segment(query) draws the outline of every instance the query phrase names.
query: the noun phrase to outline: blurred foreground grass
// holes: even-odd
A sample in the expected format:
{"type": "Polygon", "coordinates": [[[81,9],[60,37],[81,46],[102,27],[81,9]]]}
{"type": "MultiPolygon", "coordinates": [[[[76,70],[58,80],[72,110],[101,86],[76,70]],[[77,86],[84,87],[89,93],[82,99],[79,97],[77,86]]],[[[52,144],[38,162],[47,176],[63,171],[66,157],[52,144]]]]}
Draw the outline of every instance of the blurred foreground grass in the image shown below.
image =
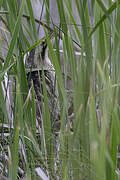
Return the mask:
{"type": "MultiPolygon", "coordinates": [[[[41,99],[42,118],[40,124],[36,122],[37,111],[34,87],[33,82],[29,90],[27,79],[27,70],[24,61],[25,57],[24,55],[43,42],[44,38],[39,40],[37,34],[36,23],[40,21],[34,19],[33,11],[30,0],[23,0],[19,8],[17,0],[12,1],[8,0],[0,2],[1,9],[0,12],[1,21],[0,48],[1,52],[0,63],[0,170],[1,178],[5,176],[12,180],[19,179],[24,177],[29,180],[40,179],[87,180],[92,180],[96,179],[105,180],[119,180],[119,166],[120,106],[119,100],[120,92],[119,65],[120,49],[119,44],[120,32],[119,24],[120,14],[120,1],[105,0],[89,1],[83,1],[75,0],[76,8],[82,26],[78,26],[73,14],[72,1],[66,0],[65,2],[56,0],[57,4],[60,21],[60,27],[58,28],[53,24],[52,28],[49,27],[50,16],[49,15],[49,1],[45,1],[45,5],[47,10],[47,24],[41,23],[44,28],[46,41],[48,46],[50,60],[54,67],[57,81],[58,91],[58,95],[57,99],[59,106],[59,125],[58,130],[53,129],[49,104],[49,99],[46,87],[45,72],[41,66],[41,72],[43,89],[41,99]],[[62,56],[59,47],[59,38],[62,38],[62,43],[63,51],[62,56]],[[22,21],[24,12],[29,16],[24,16],[26,20],[26,25],[22,21]],[[54,45],[51,40],[50,31],[55,40],[54,45]],[[76,55],[75,45],[77,47],[79,56],[76,55]],[[71,85],[67,88],[68,78],[71,85]],[[12,93],[10,90],[10,81],[12,85],[12,93]],[[68,24],[75,25],[68,28],[68,24]],[[3,48],[6,52],[6,55],[3,54],[3,48]],[[61,67],[61,56],[63,60],[61,67]],[[29,37],[30,41],[26,38],[29,37]]],[[[53,116],[53,121],[57,117],[53,116]]],[[[55,95],[55,88],[53,93],[55,95]]]]}

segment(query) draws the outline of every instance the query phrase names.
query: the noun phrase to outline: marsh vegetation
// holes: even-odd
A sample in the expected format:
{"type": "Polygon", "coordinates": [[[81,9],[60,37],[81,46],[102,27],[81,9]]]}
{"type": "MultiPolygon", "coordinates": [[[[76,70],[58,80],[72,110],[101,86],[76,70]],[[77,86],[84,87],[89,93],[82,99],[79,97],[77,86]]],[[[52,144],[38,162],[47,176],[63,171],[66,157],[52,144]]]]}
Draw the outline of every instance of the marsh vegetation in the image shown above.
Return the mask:
{"type": "Polygon", "coordinates": [[[72,1],[68,0],[53,0],[35,1],[39,2],[39,6],[33,1],[27,0],[15,1],[7,0],[1,0],[0,3],[0,179],[5,179],[15,180],[19,179],[34,180],[39,179],[46,180],[50,179],[61,180],[116,180],[120,179],[119,175],[120,157],[119,153],[120,135],[120,62],[120,46],[119,42],[120,34],[120,0],[113,1],[111,0],[76,0],[72,1]],[[53,8],[55,3],[57,10],[53,8]],[[58,17],[56,23],[54,17],[58,17]],[[38,16],[34,16],[36,11],[38,16]],[[42,19],[43,13],[45,20],[42,19]],[[40,5],[40,11],[37,9],[40,5]]]}

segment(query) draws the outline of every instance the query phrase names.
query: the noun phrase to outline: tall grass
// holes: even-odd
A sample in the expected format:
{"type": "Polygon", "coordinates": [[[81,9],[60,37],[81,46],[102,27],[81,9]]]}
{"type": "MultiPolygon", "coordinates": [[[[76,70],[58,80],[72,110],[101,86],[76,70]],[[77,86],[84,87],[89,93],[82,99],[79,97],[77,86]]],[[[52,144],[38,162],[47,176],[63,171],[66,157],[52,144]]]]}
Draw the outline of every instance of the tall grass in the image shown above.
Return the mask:
{"type": "Polygon", "coordinates": [[[106,180],[119,180],[119,165],[117,155],[118,155],[120,131],[120,105],[119,101],[120,91],[119,87],[120,85],[119,73],[120,65],[119,61],[120,51],[119,43],[120,37],[119,33],[120,5],[120,1],[105,0],[105,1],[100,0],[94,1],[87,0],[81,1],[75,0],[74,3],[80,24],[74,18],[74,11],[72,1],[66,0],[56,1],[60,20],[60,27],[56,27],[52,21],[53,27],[49,27],[51,19],[49,10],[50,8],[50,1],[46,0],[44,4],[47,12],[46,16],[47,24],[35,19],[32,7],[30,0],[22,0],[21,5],[15,0],[11,4],[11,0],[0,2],[1,27],[0,48],[1,52],[0,63],[0,138],[0,157],[1,161],[0,170],[1,178],[6,175],[10,180],[26,177],[26,179],[57,179],[91,180],[95,179],[106,180]],[[35,95],[33,83],[30,89],[28,89],[27,75],[27,70],[24,62],[25,54],[43,42],[44,38],[39,40],[37,33],[36,22],[41,24],[44,28],[46,41],[48,46],[50,60],[54,67],[57,80],[59,109],[60,107],[59,117],[61,124],[58,131],[53,129],[51,121],[49,105],[49,98],[47,94],[45,78],[44,67],[41,67],[43,85],[42,104],[42,124],[39,131],[36,122],[36,108],[35,95]],[[13,115],[10,120],[10,110],[7,103],[7,90],[9,85],[6,85],[6,75],[8,84],[12,81],[12,93],[9,92],[12,97],[11,103],[13,107],[12,111],[13,115]],[[63,52],[62,56],[59,48],[59,38],[62,39],[63,52]],[[6,48],[6,55],[2,56],[5,42],[6,48]],[[79,59],[76,54],[75,45],[80,53],[79,59]],[[67,83],[69,79],[71,85],[70,89],[67,89],[67,83]],[[51,40],[50,32],[55,39],[54,44],[51,40]],[[72,120],[69,119],[71,114],[73,115],[72,120]],[[26,24],[24,24],[23,18],[26,19],[26,24]],[[1,33],[5,34],[4,39],[1,33]],[[24,11],[28,13],[26,17],[24,11]],[[26,39],[30,36],[30,41],[26,39]],[[61,66],[61,57],[63,61],[61,66]],[[68,72],[68,65],[70,70],[68,72]],[[26,33],[22,30],[26,30],[26,33]]]}

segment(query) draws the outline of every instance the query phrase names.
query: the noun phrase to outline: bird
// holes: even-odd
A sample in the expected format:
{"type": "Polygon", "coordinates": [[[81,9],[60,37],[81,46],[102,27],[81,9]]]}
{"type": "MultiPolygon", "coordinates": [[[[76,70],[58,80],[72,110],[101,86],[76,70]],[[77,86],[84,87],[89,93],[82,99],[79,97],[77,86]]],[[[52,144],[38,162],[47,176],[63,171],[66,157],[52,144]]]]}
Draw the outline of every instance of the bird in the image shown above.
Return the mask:
{"type": "Polygon", "coordinates": [[[36,47],[30,51],[29,55],[26,62],[26,67],[30,69],[32,69],[27,73],[28,87],[30,89],[32,84],[31,82],[33,81],[34,90],[35,94],[36,108],[36,113],[37,121],[41,128],[42,119],[41,121],[41,119],[43,114],[42,109],[44,101],[43,94],[43,86],[42,69],[43,67],[45,78],[45,85],[47,90],[48,102],[50,115],[51,123],[53,129],[55,128],[55,124],[59,124],[59,128],[57,127],[58,130],[60,127],[60,121],[59,117],[60,111],[58,99],[58,93],[57,80],[53,64],[52,64],[48,54],[48,48],[47,44],[46,39],[39,45],[41,46],[36,47]]]}

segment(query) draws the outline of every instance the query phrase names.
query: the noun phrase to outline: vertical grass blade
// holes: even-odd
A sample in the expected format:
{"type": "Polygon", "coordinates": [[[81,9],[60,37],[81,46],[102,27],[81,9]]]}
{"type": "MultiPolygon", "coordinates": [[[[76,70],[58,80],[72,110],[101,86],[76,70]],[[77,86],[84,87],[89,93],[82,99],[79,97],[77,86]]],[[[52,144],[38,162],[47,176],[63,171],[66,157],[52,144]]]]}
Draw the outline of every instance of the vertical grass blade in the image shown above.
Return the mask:
{"type": "Polygon", "coordinates": [[[25,4],[25,0],[23,0],[22,3],[19,13],[15,26],[13,30],[12,38],[10,43],[8,51],[6,57],[4,65],[2,71],[3,71],[8,67],[11,57],[12,57],[14,48],[16,44],[17,39],[20,29],[21,23],[21,19],[23,11],[25,4]]]}

